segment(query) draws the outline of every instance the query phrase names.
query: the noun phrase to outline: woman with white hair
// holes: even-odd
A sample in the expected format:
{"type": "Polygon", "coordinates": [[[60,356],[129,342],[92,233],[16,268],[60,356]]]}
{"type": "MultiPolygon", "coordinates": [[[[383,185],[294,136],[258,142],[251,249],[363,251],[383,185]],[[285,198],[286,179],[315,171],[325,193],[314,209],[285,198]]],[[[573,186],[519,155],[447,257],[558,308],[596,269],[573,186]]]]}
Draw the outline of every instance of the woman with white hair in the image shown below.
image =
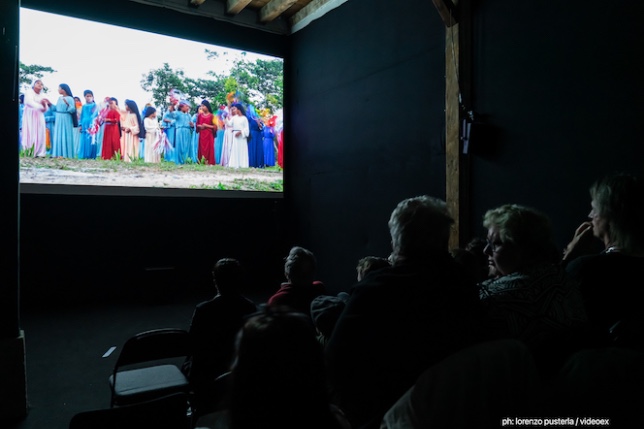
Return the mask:
{"type": "Polygon", "coordinates": [[[585,324],[586,318],[579,292],[568,280],[559,262],[559,253],[553,239],[549,218],[535,209],[515,204],[508,204],[486,211],[482,224],[487,230],[487,244],[484,250],[490,263],[494,265],[499,276],[480,283],[479,295],[487,316],[484,335],[490,339],[513,338],[524,340],[529,343],[585,324]]]}
{"type": "Polygon", "coordinates": [[[628,174],[620,173],[608,175],[597,180],[590,188],[591,210],[588,216],[589,220],[581,224],[577,229],[572,241],[566,248],[563,259],[568,273],[578,284],[591,322],[596,329],[608,336],[614,341],[644,349],[644,317],[641,310],[641,304],[644,299],[644,290],[639,284],[644,267],[644,182],[641,178],[628,174]],[[600,244],[604,248],[598,253],[593,251],[592,244],[600,244]]]}

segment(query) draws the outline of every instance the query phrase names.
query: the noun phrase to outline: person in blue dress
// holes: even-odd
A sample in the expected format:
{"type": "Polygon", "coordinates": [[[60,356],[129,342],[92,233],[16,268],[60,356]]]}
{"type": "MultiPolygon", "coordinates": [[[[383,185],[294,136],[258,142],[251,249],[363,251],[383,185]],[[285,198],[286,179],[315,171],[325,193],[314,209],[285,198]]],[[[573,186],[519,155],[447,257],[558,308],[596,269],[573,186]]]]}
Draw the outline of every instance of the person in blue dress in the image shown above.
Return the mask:
{"type": "Polygon", "coordinates": [[[265,167],[270,167],[275,166],[275,142],[274,121],[272,118],[268,122],[263,129],[263,141],[264,163],[265,167]]]}
{"type": "Polygon", "coordinates": [[[90,131],[95,120],[98,115],[98,107],[94,100],[94,96],[92,90],[85,90],[84,92],[85,104],[81,107],[80,122],[81,135],[80,138],[78,158],[81,159],[92,159],[96,158],[97,154],[95,140],[90,133],[90,131]]]}
{"type": "Polygon", "coordinates": [[[192,130],[190,152],[189,159],[194,163],[198,163],[198,147],[199,135],[197,131],[197,121],[198,115],[201,111],[201,106],[199,106],[196,112],[191,116],[192,130]]]}
{"type": "Polygon", "coordinates": [[[264,168],[263,136],[262,135],[263,123],[257,114],[253,105],[248,105],[247,111],[247,115],[250,131],[248,143],[249,159],[249,167],[264,168]]]}
{"type": "Polygon", "coordinates": [[[24,94],[20,94],[19,99],[19,138],[19,150],[22,150],[22,126],[24,107],[24,94]]]}
{"type": "Polygon", "coordinates": [[[55,111],[52,109],[47,109],[44,113],[46,127],[47,131],[46,138],[46,155],[51,156],[52,150],[52,142],[54,130],[55,120],[55,111]]]}
{"type": "Polygon", "coordinates": [[[70,87],[64,83],[60,83],[58,90],[60,96],[55,106],[50,102],[48,102],[49,107],[54,110],[56,118],[55,117],[54,132],[52,138],[52,157],[75,158],[74,147],[74,124],[72,116],[77,114],[75,103],[70,87]]]}
{"type": "Polygon", "coordinates": [[[194,125],[189,114],[190,106],[189,102],[183,99],[179,104],[179,110],[176,114],[175,119],[175,151],[174,162],[177,164],[182,164],[186,163],[187,159],[191,154],[192,132],[192,128],[194,125]]]}
{"type": "Polygon", "coordinates": [[[221,160],[222,156],[223,146],[225,131],[225,122],[222,115],[224,111],[222,106],[222,108],[218,109],[215,119],[217,120],[217,130],[215,138],[215,162],[217,165],[221,165],[221,160]]]}
{"type": "Polygon", "coordinates": [[[175,130],[176,132],[175,124],[177,112],[175,110],[175,106],[172,104],[170,104],[167,111],[163,114],[161,126],[168,139],[169,144],[172,149],[168,150],[164,153],[164,160],[170,162],[174,162],[175,154],[175,130]]]}

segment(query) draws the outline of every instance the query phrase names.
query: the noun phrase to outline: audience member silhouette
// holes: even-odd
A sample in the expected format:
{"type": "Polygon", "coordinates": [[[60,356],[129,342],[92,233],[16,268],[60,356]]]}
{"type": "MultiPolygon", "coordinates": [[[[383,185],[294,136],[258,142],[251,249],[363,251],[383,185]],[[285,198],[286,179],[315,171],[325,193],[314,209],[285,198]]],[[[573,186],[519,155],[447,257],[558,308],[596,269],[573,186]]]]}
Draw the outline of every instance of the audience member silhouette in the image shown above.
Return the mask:
{"type": "Polygon", "coordinates": [[[214,392],[214,380],[220,375],[228,371],[234,354],[235,340],[237,333],[243,324],[246,316],[255,312],[257,308],[253,302],[241,294],[240,290],[244,280],[244,273],[242,265],[235,259],[225,258],[217,261],[214,266],[213,273],[214,285],[217,293],[212,299],[199,303],[195,308],[189,330],[193,343],[193,356],[184,365],[184,369],[194,387],[196,398],[196,407],[198,412],[215,404],[209,403],[214,392]]]}
{"type": "Polygon", "coordinates": [[[541,385],[533,357],[526,345],[520,341],[512,339],[506,339],[480,343],[457,352],[429,368],[420,376],[418,380],[386,413],[379,429],[414,429],[437,428],[464,429],[496,429],[502,427],[502,420],[510,415],[512,419],[539,416],[543,416],[539,398],[542,394],[541,385]]]}
{"type": "MultiPolygon", "coordinates": [[[[554,241],[548,217],[532,208],[513,204],[508,204],[485,212],[483,223],[488,233],[488,243],[484,250],[500,274],[498,278],[484,281],[480,285],[479,293],[485,316],[482,332],[484,339],[515,338],[524,341],[537,353],[546,352],[554,340],[562,341],[585,327],[587,321],[580,294],[575,285],[569,281],[559,262],[560,257],[554,241]]],[[[547,353],[543,357],[549,359],[540,363],[555,365],[565,357],[547,353]]]]}
{"type": "Polygon", "coordinates": [[[353,287],[346,307],[341,315],[325,349],[333,400],[346,414],[354,428],[377,428],[385,412],[416,380],[424,370],[472,341],[473,310],[478,303],[475,288],[448,252],[448,243],[453,221],[443,200],[427,196],[421,196],[401,201],[391,214],[389,222],[393,253],[390,257],[393,266],[374,271],[353,287]]]}
{"type": "Polygon", "coordinates": [[[644,289],[638,285],[644,271],[644,183],[641,178],[628,174],[618,173],[608,175],[597,180],[590,188],[591,210],[588,216],[590,220],[581,224],[577,229],[571,242],[567,246],[563,257],[567,272],[578,283],[590,321],[598,331],[617,343],[640,348],[644,346],[644,317],[640,308],[644,297],[644,289]],[[590,254],[595,238],[602,243],[603,249],[600,253],[590,254]]]}
{"type": "Polygon", "coordinates": [[[197,421],[199,427],[242,429],[274,428],[287,429],[350,429],[349,425],[340,410],[329,402],[323,355],[315,336],[315,330],[308,315],[293,311],[287,307],[264,306],[263,311],[250,317],[243,327],[238,336],[236,357],[229,378],[229,396],[222,411],[215,412],[197,421]]]}
{"type": "Polygon", "coordinates": [[[369,273],[377,270],[383,268],[390,267],[391,265],[390,261],[387,258],[374,256],[367,256],[360,259],[356,268],[357,274],[357,281],[359,282],[369,273]]]}
{"type": "MultiPolygon", "coordinates": [[[[318,332],[318,339],[323,346],[325,346],[333,331],[340,315],[346,306],[349,296],[348,292],[340,292],[337,296],[321,295],[314,298],[311,303],[311,316],[318,332]]],[[[367,256],[359,260],[356,268],[357,274],[357,281],[359,282],[369,273],[381,268],[390,267],[390,263],[387,258],[372,256],[367,256]]]]}
{"type": "Polygon", "coordinates": [[[282,283],[278,291],[273,294],[267,301],[268,305],[287,306],[299,312],[309,315],[311,302],[315,297],[327,293],[323,283],[315,280],[316,262],[314,254],[310,251],[302,247],[296,246],[291,248],[289,255],[285,258],[284,272],[287,282],[282,283]]]}

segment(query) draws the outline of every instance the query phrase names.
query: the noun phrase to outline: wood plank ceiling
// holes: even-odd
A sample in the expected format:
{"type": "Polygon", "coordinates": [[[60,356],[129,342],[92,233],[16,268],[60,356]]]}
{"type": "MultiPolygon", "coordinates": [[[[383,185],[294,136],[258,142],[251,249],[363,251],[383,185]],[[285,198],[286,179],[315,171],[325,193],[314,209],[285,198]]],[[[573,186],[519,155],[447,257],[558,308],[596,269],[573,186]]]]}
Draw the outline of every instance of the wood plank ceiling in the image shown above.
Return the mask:
{"type": "Polygon", "coordinates": [[[348,0],[130,0],[136,2],[172,9],[180,12],[204,16],[266,31],[281,34],[290,34],[302,28],[315,19],[348,0]]]}

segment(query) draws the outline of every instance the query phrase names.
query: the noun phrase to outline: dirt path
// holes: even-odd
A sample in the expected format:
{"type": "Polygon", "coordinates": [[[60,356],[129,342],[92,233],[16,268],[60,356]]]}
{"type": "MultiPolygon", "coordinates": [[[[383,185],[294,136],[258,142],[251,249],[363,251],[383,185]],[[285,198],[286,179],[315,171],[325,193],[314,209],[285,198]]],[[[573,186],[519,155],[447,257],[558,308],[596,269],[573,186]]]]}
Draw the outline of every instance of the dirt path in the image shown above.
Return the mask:
{"type": "Polygon", "coordinates": [[[282,172],[272,169],[235,169],[217,166],[176,165],[171,163],[151,164],[136,163],[132,164],[116,161],[39,158],[20,158],[20,183],[106,186],[169,188],[195,188],[257,190],[273,190],[268,185],[281,186],[282,172]]]}

